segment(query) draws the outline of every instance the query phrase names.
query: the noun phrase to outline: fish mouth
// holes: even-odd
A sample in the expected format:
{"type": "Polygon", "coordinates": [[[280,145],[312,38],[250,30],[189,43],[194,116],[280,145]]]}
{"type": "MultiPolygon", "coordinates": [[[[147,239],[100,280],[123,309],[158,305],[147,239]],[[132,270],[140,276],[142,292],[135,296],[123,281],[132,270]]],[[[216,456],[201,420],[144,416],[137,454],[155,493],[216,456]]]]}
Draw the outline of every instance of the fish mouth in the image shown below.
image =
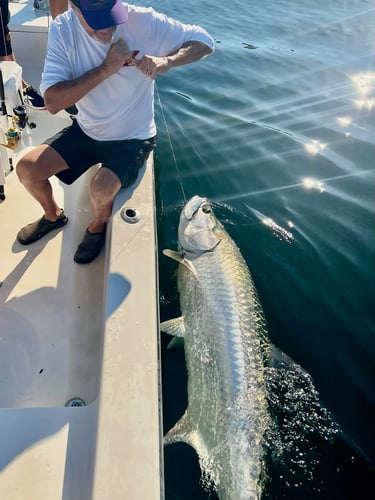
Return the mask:
{"type": "Polygon", "coordinates": [[[186,205],[184,209],[184,215],[187,220],[191,220],[201,207],[203,207],[207,205],[207,211],[203,208],[204,213],[210,213],[211,211],[211,206],[207,199],[207,198],[202,197],[195,195],[197,196],[192,197],[186,205]]]}

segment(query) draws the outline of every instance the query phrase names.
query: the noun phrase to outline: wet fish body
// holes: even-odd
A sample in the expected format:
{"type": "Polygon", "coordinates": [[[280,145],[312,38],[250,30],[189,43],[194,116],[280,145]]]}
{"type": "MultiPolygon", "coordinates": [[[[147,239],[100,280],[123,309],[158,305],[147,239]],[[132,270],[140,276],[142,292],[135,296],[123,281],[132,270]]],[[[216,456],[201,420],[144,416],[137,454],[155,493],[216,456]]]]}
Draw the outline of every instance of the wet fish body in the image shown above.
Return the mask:
{"type": "Polygon", "coordinates": [[[268,418],[264,382],[264,365],[268,351],[266,324],[263,313],[250,272],[237,246],[214,215],[207,199],[195,196],[185,206],[180,215],[179,232],[179,253],[167,250],[163,253],[179,261],[178,286],[182,317],[161,323],[162,331],[184,338],[185,353],[188,375],[188,405],[185,414],[166,435],[165,444],[182,441],[194,447],[197,452],[204,480],[208,483],[213,483],[221,499],[236,500],[260,499],[264,453],[262,441],[268,418]]]}

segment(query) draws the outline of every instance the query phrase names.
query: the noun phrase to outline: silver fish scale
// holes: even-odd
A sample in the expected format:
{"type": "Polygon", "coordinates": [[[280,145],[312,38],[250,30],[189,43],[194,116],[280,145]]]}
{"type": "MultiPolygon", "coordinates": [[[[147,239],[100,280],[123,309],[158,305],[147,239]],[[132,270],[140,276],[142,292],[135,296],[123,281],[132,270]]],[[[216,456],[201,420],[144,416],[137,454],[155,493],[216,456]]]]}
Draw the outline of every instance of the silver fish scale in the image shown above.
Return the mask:
{"type": "Polygon", "coordinates": [[[263,366],[267,356],[266,323],[249,270],[238,248],[225,231],[225,237],[215,249],[192,260],[196,272],[196,276],[183,265],[179,265],[178,282],[181,309],[185,324],[185,349],[188,372],[188,385],[189,403],[187,413],[188,424],[195,429],[203,441],[199,453],[202,470],[215,482],[221,497],[236,500],[258,498],[260,494],[259,478],[261,473],[263,453],[261,442],[267,419],[263,382],[263,366]]]}

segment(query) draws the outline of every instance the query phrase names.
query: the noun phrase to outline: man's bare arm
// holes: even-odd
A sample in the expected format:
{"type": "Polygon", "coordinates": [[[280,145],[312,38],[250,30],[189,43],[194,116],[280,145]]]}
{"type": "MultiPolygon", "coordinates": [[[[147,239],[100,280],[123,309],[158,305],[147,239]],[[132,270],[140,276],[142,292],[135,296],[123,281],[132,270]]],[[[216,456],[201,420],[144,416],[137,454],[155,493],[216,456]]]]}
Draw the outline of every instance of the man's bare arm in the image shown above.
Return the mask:
{"type": "Polygon", "coordinates": [[[136,65],[138,69],[154,80],[158,74],[163,74],[171,68],[194,62],[212,53],[212,49],[205,44],[197,41],[188,42],[176,51],[164,57],[143,56],[139,61],[131,59],[131,55],[128,47],[124,41],[120,39],[112,45],[105,59],[101,65],[89,71],[80,77],[72,80],[60,82],[51,86],[45,91],[44,96],[45,103],[48,110],[51,114],[55,114],[59,111],[71,106],[108,77],[115,73],[123,66],[124,62],[130,61],[136,65]]]}
{"type": "Polygon", "coordinates": [[[168,62],[168,69],[182,65],[188,64],[199,60],[205,57],[214,51],[207,45],[201,42],[197,41],[191,41],[184,44],[180,49],[169,55],[166,58],[168,62]]]}
{"type": "Polygon", "coordinates": [[[207,45],[198,41],[191,41],[185,43],[181,48],[164,57],[156,57],[145,55],[139,61],[135,61],[135,65],[145,74],[154,80],[157,75],[166,73],[171,68],[195,62],[211,54],[214,51],[207,45]]]}
{"type": "Polygon", "coordinates": [[[73,105],[91,90],[107,78],[118,71],[126,61],[131,61],[131,55],[128,47],[123,40],[118,40],[112,44],[110,49],[105,59],[102,64],[86,73],[80,77],[75,79],[60,82],[53,85],[46,90],[44,94],[44,98],[47,109],[51,114],[55,114],[59,111],[73,105]]]}

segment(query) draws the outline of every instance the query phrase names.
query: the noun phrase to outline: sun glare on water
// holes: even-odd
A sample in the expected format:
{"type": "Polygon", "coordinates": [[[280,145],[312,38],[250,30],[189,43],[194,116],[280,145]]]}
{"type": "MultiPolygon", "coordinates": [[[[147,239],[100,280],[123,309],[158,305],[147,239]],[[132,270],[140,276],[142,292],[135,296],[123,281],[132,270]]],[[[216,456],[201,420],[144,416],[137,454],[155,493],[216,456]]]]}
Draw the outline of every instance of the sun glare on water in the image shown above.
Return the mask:
{"type": "Polygon", "coordinates": [[[324,192],[325,190],[323,185],[321,181],[311,178],[305,178],[302,180],[303,186],[307,189],[316,189],[320,191],[320,192],[324,192]]]}
{"type": "Polygon", "coordinates": [[[305,144],[305,148],[308,153],[312,155],[315,155],[319,153],[325,149],[327,145],[317,140],[312,140],[312,142],[307,144],[305,144]]]}
{"type": "Polygon", "coordinates": [[[375,72],[368,71],[355,74],[350,77],[353,83],[353,84],[359,95],[359,99],[355,99],[354,102],[357,108],[360,109],[364,108],[370,110],[374,107],[375,103],[375,98],[370,95],[374,89],[375,76],[375,72]]]}

